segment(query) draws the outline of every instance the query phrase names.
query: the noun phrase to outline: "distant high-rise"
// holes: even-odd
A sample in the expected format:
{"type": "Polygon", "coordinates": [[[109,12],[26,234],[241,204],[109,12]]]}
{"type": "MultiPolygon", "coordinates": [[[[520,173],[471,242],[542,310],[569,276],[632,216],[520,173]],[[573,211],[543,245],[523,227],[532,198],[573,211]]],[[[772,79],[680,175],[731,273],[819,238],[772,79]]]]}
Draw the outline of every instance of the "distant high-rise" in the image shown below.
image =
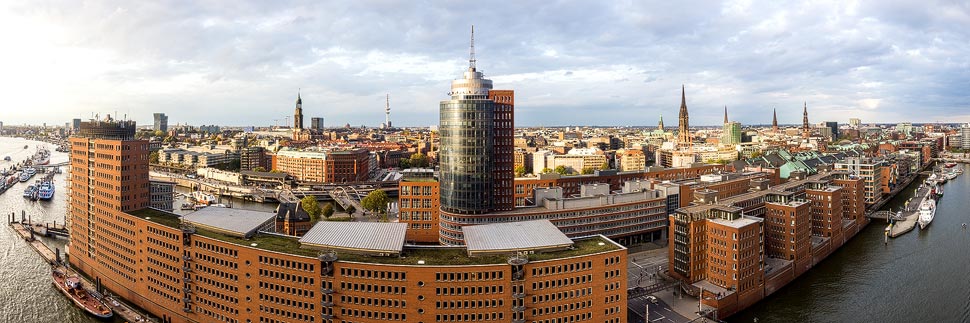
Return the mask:
{"type": "Polygon", "coordinates": [[[690,145],[689,123],[689,119],[688,112],[686,104],[685,87],[682,85],[682,101],[679,112],[679,116],[678,139],[679,143],[683,145],[690,145]]]}
{"type": "Polygon", "coordinates": [[[849,125],[853,127],[859,127],[861,123],[861,120],[858,118],[850,118],[849,121],[849,125]]]}
{"type": "Polygon", "coordinates": [[[311,129],[319,131],[324,129],[324,118],[320,117],[312,117],[311,120],[311,129]]]}
{"type": "Polygon", "coordinates": [[[390,115],[389,98],[389,94],[386,94],[385,113],[385,121],[383,125],[384,128],[388,128],[388,129],[392,127],[392,124],[390,120],[390,115]]]}
{"type": "Polygon", "coordinates": [[[776,109],[773,109],[773,117],[772,128],[773,132],[778,132],[778,127],[777,114],[776,109]]]}
{"type": "Polygon", "coordinates": [[[725,105],[724,116],[724,122],[722,130],[722,136],[721,143],[727,145],[735,145],[740,143],[742,139],[741,130],[741,124],[738,122],[730,122],[727,115],[727,109],[725,105]]]}
{"type": "Polygon", "coordinates": [[[825,122],[825,127],[830,129],[831,131],[831,140],[835,140],[839,138],[839,133],[838,122],[825,122]]]}
{"type": "Polygon", "coordinates": [[[802,136],[806,138],[810,136],[810,131],[808,118],[807,105],[807,100],[804,104],[803,113],[803,123],[802,132],[803,132],[802,136]]]}
{"type": "Polygon", "coordinates": [[[303,129],[303,121],[302,100],[301,95],[298,91],[298,98],[296,104],[294,115],[294,129],[300,130],[303,129]]]}
{"type": "Polygon", "coordinates": [[[963,149],[970,149],[970,124],[965,124],[960,127],[959,132],[961,135],[961,142],[960,147],[963,149]]]}
{"type": "MultiPolygon", "coordinates": [[[[81,123],[81,119],[80,118],[76,118],[72,120],[71,131],[72,133],[76,133],[79,131],[81,123]]],[[[165,117],[166,119],[166,128],[167,126],[167,117],[165,117]]]]}
{"type": "Polygon", "coordinates": [[[514,205],[512,179],[514,175],[513,130],[513,118],[512,109],[514,102],[513,91],[492,91],[492,81],[484,78],[483,73],[477,71],[474,50],[474,29],[472,29],[469,66],[462,78],[454,80],[451,87],[451,100],[440,101],[440,123],[439,130],[441,138],[439,155],[440,163],[440,203],[442,211],[460,214],[481,214],[496,210],[511,209],[514,205]]]}
{"type": "MultiPolygon", "coordinates": [[[[164,113],[154,113],[154,123],[153,130],[158,131],[167,132],[168,118],[164,113]]],[[[75,124],[78,129],[80,128],[80,119],[74,119],[75,124]]]]}

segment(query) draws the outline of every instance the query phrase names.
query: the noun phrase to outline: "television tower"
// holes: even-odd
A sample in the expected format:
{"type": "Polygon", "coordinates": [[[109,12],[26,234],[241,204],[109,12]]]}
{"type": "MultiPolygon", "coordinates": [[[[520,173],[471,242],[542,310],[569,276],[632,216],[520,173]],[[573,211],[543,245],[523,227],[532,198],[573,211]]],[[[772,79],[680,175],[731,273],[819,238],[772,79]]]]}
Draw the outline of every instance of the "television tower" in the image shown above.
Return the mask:
{"type": "Polygon", "coordinates": [[[392,126],[391,122],[389,118],[390,113],[389,100],[389,94],[386,94],[385,113],[386,114],[385,119],[385,128],[391,128],[392,126]]]}

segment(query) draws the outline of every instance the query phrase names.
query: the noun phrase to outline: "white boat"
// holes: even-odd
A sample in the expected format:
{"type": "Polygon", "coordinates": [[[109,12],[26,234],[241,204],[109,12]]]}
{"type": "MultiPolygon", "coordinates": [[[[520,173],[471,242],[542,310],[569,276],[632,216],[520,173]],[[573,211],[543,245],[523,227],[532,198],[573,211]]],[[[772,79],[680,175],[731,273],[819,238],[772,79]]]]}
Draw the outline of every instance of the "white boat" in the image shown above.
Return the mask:
{"type": "Polygon", "coordinates": [[[934,200],[928,197],[927,196],[920,205],[918,221],[917,222],[921,230],[928,226],[933,220],[935,216],[936,208],[936,204],[934,200]]]}
{"type": "Polygon", "coordinates": [[[191,197],[197,201],[197,204],[208,205],[215,203],[218,199],[212,194],[207,193],[200,191],[192,191],[191,197]]]}
{"type": "Polygon", "coordinates": [[[937,183],[936,182],[938,178],[936,173],[932,173],[926,180],[925,183],[929,185],[933,185],[937,183]]]}

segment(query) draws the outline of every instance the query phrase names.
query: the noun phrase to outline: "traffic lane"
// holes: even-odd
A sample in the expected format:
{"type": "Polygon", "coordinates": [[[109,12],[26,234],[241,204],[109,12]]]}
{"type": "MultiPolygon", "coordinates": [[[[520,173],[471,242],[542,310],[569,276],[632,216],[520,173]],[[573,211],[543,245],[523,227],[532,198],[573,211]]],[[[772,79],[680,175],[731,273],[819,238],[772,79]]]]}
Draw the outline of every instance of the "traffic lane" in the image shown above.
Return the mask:
{"type": "Polygon", "coordinates": [[[650,322],[662,322],[685,323],[690,321],[689,319],[673,311],[668,304],[659,299],[657,299],[656,305],[648,300],[648,295],[646,295],[628,300],[628,309],[635,312],[641,319],[644,315],[644,308],[649,307],[650,322]]]}

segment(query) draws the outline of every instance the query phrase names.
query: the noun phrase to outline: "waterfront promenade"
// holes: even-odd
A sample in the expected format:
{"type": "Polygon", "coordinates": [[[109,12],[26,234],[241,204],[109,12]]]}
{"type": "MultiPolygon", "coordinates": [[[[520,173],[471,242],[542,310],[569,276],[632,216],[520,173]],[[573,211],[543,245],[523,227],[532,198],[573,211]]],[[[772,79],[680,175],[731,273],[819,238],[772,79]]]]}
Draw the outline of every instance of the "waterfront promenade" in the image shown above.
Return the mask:
{"type": "MultiPolygon", "coordinates": [[[[40,240],[35,238],[31,231],[22,224],[18,222],[11,222],[8,226],[12,229],[38,254],[52,266],[51,270],[59,269],[70,275],[74,275],[82,279],[82,284],[88,288],[92,288],[96,285],[84,276],[77,273],[61,263],[58,262],[60,251],[55,252],[40,240]]],[[[116,316],[128,322],[155,322],[147,318],[149,317],[112,296],[109,295],[104,297],[105,303],[109,306],[116,316]]]]}

